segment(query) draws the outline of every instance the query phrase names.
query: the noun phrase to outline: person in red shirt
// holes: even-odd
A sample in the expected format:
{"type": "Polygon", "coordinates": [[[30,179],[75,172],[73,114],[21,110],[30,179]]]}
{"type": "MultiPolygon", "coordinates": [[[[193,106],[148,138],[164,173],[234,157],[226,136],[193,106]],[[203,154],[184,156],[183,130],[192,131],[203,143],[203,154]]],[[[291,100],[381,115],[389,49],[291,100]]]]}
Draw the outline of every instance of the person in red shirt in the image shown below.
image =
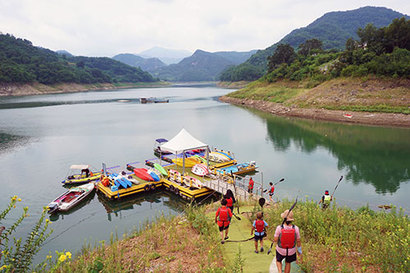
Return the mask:
{"type": "Polygon", "coordinates": [[[270,202],[274,203],[273,202],[273,198],[272,197],[274,194],[275,188],[273,183],[271,182],[269,183],[270,187],[269,192],[269,196],[270,202]]]}
{"type": "Polygon", "coordinates": [[[231,210],[232,214],[234,212],[233,209],[234,204],[236,201],[232,191],[229,188],[224,196],[224,198],[225,198],[227,202],[227,207],[231,210]]]}
{"type": "Polygon", "coordinates": [[[249,181],[248,192],[249,193],[253,193],[254,183],[253,178],[252,180],[252,176],[249,181]]]}
{"type": "Polygon", "coordinates": [[[218,225],[221,237],[221,242],[222,244],[229,238],[228,235],[230,221],[232,217],[232,213],[230,209],[226,207],[227,203],[226,199],[222,199],[221,204],[222,205],[217,211],[215,217],[215,221],[218,225]],[[223,232],[225,229],[225,237],[223,236],[223,232]]]}

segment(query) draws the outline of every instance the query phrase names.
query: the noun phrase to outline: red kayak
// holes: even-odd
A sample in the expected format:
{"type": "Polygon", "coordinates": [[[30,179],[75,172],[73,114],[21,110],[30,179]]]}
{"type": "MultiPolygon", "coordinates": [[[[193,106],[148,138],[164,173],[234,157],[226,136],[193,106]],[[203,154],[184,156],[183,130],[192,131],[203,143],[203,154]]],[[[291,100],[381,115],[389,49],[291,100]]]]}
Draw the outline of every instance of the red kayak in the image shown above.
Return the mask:
{"type": "Polygon", "coordinates": [[[143,168],[134,168],[133,171],[137,177],[138,177],[146,181],[154,181],[153,177],[147,172],[147,169],[143,168]]]}

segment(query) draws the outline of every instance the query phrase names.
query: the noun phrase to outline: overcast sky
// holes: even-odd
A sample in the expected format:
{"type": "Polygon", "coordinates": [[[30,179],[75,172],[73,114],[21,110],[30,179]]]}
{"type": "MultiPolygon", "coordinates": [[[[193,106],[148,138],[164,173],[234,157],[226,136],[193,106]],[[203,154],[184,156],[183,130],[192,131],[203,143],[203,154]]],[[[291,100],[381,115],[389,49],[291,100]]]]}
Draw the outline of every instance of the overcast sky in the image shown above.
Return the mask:
{"type": "Polygon", "coordinates": [[[286,0],[0,0],[0,32],[13,34],[15,37],[28,39],[35,45],[55,50],[64,49],[75,55],[96,56],[106,56],[111,57],[119,53],[137,53],[155,46],[193,51],[200,49],[212,52],[219,51],[248,51],[254,49],[263,49],[277,42],[295,28],[304,27],[327,12],[350,10],[365,6],[386,7],[405,14],[410,15],[410,1],[406,0],[286,0]]]}

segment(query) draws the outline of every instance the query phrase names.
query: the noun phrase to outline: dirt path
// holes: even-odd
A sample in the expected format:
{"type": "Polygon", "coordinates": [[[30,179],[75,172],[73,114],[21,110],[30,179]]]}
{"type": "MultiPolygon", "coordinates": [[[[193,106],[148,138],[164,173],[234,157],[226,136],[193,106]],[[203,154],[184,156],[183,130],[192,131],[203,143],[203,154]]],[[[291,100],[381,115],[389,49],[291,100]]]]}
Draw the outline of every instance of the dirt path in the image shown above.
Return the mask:
{"type": "Polygon", "coordinates": [[[410,115],[390,113],[353,112],[353,111],[330,110],[322,109],[294,108],[287,107],[281,104],[263,101],[244,99],[240,99],[223,96],[219,98],[221,101],[233,104],[256,109],[276,115],[311,119],[349,123],[384,126],[401,127],[410,128],[410,115]]]}
{"type": "MultiPolygon", "coordinates": [[[[229,260],[234,262],[240,249],[241,257],[244,262],[243,267],[243,272],[253,272],[257,273],[259,272],[264,273],[268,272],[273,273],[277,273],[276,260],[274,255],[275,251],[274,248],[270,255],[266,254],[272,242],[268,240],[264,240],[264,252],[255,253],[254,240],[242,242],[226,242],[223,246],[225,256],[226,254],[229,260]]],[[[229,240],[235,241],[248,239],[252,237],[251,233],[251,222],[247,217],[251,214],[241,213],[240,215],[241,221],[233,217],[229,229],[229,240]]],[[[298,267],[296,263],[292,263],[291,272],[301,272],[300,268],[298,267]]],[[[246,207],[241,207],[240,212],[247,212],[252,211],[251,205],[246,207]]]]}

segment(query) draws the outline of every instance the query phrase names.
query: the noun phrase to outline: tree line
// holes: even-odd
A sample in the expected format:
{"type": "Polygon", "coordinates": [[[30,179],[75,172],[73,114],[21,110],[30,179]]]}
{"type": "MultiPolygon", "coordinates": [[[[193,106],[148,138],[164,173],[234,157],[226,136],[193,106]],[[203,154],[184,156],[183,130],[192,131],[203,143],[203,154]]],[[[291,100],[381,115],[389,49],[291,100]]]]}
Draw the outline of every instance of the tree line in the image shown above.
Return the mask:
{"type": "Polygon", "coordinates": [[[238,66],[238,67],[225,70],[220,76],[220,80],[225,81],[235,81],[235,78],[248,78],[252,81],[257,74],[265,80],[271,82],[282,79],[299,81],[304,79],[309,78],[315,82],[320,82],[341,76],[365,76],[370,74],[378,76],[397,77],[410,77],[410,21],[404,18],[394,19],[390,25],[386,27],[377,28],[373,25],[369,24],[364,28],[359,28],[357,32],[359,39],[357,40],[350,38],[346,41],[345,50],[341,51],[334,49],[324,50],[322,41],[315,39],[309,39],[299,45],[296,51],[293,47],[288,44],[279,44],[272,55],[268,57],[268,72],[264,75],[263,71],[255,71],[255,67],[238,66]]]}
{"type": "Polygon", "coordinates": [[[109,58],[83,57],[60,55],[48,49],[33,46],[31,42],[27,40],[16,38],[9,34],[0,34],[0,82],[7,83],[28,83],[37,82],[45,84],[66,83],[78,83],[82,84],[97,83],[138,82],[150,82],[157,81],[149,73],[137,68],[129,66],[109,58]]]}

